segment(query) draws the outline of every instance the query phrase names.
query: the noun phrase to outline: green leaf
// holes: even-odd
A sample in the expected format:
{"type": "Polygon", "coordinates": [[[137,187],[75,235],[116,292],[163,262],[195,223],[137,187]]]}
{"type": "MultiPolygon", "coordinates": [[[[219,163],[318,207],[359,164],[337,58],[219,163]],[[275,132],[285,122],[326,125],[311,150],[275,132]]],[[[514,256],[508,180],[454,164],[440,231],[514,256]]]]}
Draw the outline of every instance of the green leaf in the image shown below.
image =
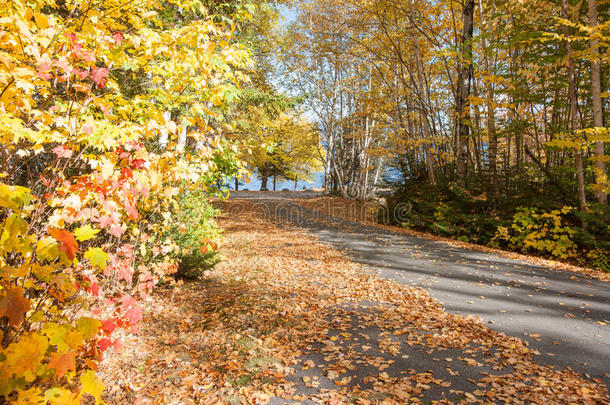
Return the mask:
{"type": "Polygon", "coordinates": [[[45,335],[49,338],[49,343],[56,346],[59,353],[64,353],[70,350],[70,347],[68,343],[69,330],[68,326],[51,322],[44,325],[41,331],[45,335]]]}
{"type": "Polygon", "coordinates": [[[64,405],[73,404],[79,404],[80,402],[77,396],[68,389],[57,387],[46,390],[44,396],[45,401],[49,401],[50,405],[60,404],[64,405]]]}

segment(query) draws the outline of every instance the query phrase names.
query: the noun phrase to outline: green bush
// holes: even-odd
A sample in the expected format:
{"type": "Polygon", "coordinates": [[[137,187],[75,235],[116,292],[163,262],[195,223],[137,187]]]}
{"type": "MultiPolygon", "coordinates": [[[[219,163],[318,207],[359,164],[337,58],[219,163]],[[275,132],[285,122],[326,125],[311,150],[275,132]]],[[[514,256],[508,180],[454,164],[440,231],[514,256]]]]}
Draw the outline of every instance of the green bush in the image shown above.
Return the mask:
{"type": "Polygon", "coordinates": [[[587,254],[587,258],[591,264],[592,263],[593,267],[606,272],[610,272],[610,254],[608,249],[598,249],[600,248],[589,251],[587,254]]]}
{"type": "Polygon", "coordinates": [[[173,209],[173,215],[167,230],[167,236],[175,246],[173,256],[178,266],[175,277],[182,279],[197,279],[206,271],[218,263],[217,244],[220,234],[215,219],[219,212],[209,201],[209,197],[202,186],[200,190],[179,195],[177,206],[173,209]]]}
{"type": "Polygon", "coordinates": [[[197,279],[202,276],[204,271],[213,268],[220,260],[216,251],[209,251],[205,253],[198,249],[194,249],[189,252],[187,252],[178,256],[179,264],[175,275],[177,278],[191,280],[197,279]]]}

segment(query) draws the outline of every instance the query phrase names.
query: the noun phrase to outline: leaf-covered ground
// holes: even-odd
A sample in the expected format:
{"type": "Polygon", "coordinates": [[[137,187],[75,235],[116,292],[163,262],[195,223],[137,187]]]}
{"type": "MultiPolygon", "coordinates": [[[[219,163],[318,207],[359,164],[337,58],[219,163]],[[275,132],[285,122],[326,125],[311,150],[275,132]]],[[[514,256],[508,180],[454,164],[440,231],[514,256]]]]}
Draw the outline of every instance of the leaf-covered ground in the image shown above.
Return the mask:
{"type": "Polygon", "coordinates": [[[423,290],[379,278],[304,232],[285,226],[278,226],[248,214],[248,201],[227,202],[221,224],[227,232],[222,252],[226,259],[202,281],[163,290],[148,304],[140,336],[125,336],[129,341],[122,352],[109,355],[102,365],[102,374],[108,387],[105,400],[110,403],[320,403],[395,404],[437,401],[444,403],[510,402],[521,403],[607,403],[606,388],[569,370],[556,370],[536,363],[536,353],[524,341],[489,329],[476,319],[449,314],[423,290]],[[232,204],[239,204],[239,210],[232,209],[232,204]]]}

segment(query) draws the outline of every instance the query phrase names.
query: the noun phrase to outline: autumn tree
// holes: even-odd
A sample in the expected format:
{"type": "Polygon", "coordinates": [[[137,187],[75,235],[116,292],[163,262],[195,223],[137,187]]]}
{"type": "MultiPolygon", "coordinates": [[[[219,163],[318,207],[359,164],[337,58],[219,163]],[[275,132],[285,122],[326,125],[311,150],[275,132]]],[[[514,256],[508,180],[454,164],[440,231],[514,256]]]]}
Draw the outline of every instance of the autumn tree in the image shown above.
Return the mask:
{"type": "MultiPolygon", "coordinates": [[[[438,200],[455,200],[456,209],[478,217],[490,230],[486,240],[491,240],[499,221],[488,213],[511,219],[518,206],[545,207],[579,206],[572,219],[590,246],[598,246],[607,237],[603,222],[608,184],[606,171],[607,113],[609,14],[609,2],[472,0],[459,1],[402,0],[398,1],[309,0],[298,3],[298,19],[285,31],[281,56],[285,86],[294,94],[308,95],[306,106],[318,123],[326,152],[325,167],[327,188],[348,197],[368,198],[381,178],[395,179],[398,172],[404,199],[409,198],[407,190],[425,190],[438,200]]],[[[425,215],[435,219],[433,207],[425,215]]]]}
{"type": "MultiPolygon", "coordinates": [[[[591,83],[593,126],[601,131],[604,125],[602,99],[601,95],[602,91],[600,50],[598,34],[597,30],[599,26],[597,4],[597,0],[588,0],[588,7],[589,27],[593,30],[590,41],[591,51],[591,83]]],[[[607,192],[603,186],[606,181],[607,183],[606,167],[604,158],[605,154],[605,143],[603,139],[600,139],[595,142],[595,169],[598,182],[601,187],[597,192],[597,197],[600,204],[607,204],[607,192]]]]}
{"type": "Polygon", "coordinates": [[[456,110],[457,118],[457,177],[461,184],[465,184],[467,175],[468,157],[468,139],[470,131],[471,121],[470,100],[472,71],[473,71],[472,45],[474,25],[474,14],[475,4],[474,0],[464,0],[462,7],[462,33],[460,39],[460,61],[458,70],[456,110]]]}
{"type": "MultiPolygon", "coordinates": [[[[274,104],[267,100],[267,108],[251,105],[243,110],[244,118],[237,121],[235,131],[232,135],[232,139],[237,140],[240,145],[242,160],[249,169],[256,172],[262,182],[261,190],[268,190],[268,178],[274,178],[274,191],[276,178],[295,180],[299,178],[306,181],[319,166],[319,149],[320,143],[317,129],[301,117],[297,111],[286,109],[286,105],[281,103],[286,99],[279,97],[280,106],[274,104]]],[[[265,105],[261,102],[257,105],[265,105]]]]}

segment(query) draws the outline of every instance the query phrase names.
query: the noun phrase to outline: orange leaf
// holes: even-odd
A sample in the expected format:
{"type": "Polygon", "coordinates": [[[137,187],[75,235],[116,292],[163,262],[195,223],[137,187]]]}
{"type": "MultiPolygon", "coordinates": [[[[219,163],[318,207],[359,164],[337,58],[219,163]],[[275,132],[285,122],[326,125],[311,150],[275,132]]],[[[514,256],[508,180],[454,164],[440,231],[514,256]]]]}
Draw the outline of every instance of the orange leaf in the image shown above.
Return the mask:
{"type": "Polygon", "coordinates": [[[66,372],[70,370],[75,371],[75,352],[68,352],[64,354],[54,353],[49,363],[49,367],[56,369],[57,378],[60,379],[66,372]]]}
{"type": "Polygon", "coordinates": [[[51,236],[57,240],[60,244],[59,250],[64,252],[70,260],[74,259],[75,255],[78,250],[78,245],[72,233],[63,229],[52,228],[50,231],[51,236]]]}
{"type": "Polygon", "coordinates": [[[0,296],[0,317],[6,316],[10,325],[18,325],[23,321],[25,314],[29,309],[31,304],[29,300],[24,295],[24,289],[20,287],[15,287],[6,291],[6,295],[0,296]]]}
{"type": "Polygon", "coordinates": [[[86,359],[86,357],[84,360],[85,362],[92,370],[97,371],[98,367],[96,363],[90,359],[86,359]]]}

